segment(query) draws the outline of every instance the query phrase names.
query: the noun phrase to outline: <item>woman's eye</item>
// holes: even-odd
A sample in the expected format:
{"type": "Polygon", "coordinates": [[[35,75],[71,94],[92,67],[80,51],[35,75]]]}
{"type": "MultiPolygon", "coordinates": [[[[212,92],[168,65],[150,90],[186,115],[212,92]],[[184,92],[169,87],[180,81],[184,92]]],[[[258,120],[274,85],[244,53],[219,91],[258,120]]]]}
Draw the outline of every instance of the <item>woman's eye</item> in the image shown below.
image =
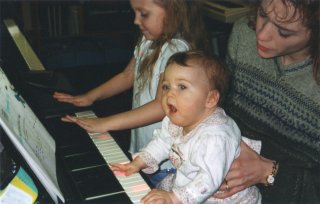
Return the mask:
{"type": "Polygon", "coordinates": [[[258,11],[258,15],[263,18],[266,18],[267,16],[266,12],[261,8],[259,8],[258,11]]]}
{"type": "Polygon", "coordinates": [[[290,37],[292,34],[293,33],[283,30],[279,29],[278,32],[281,37],[286,38],[290,37]]]}

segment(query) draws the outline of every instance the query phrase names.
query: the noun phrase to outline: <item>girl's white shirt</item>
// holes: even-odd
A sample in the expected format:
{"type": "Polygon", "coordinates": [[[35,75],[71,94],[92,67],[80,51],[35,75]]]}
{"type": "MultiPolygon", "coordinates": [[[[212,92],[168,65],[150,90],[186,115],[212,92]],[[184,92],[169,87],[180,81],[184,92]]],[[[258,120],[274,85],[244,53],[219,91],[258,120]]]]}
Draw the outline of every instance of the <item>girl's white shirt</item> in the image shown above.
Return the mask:
{"type": "MultiPolygon", "coordinates": [[[[139,76],[139,71],[142,62],[144,58],[150,54],[152,41],[147,40],[143,37],[141,42],[135,47],[134,54],[135,60],[136,62],[134,68],[134,75],[133,96],[132,109],[139,107],[155,99],[157,93],[157,89],[160,76],[164,71],[168,60],[175,53],[189,50],[189,46],[187,42],[181,38],[177,38],[173,39],[169,42],[165,43],[162,47],[158,58],[155,64],[152,77],[146,84],[142,89],[141,86],[142,81],[138,78],[139,76]]],[[[131,142],[129,152],[133,154],[137,152],[142,148],[146,146],[151,140],[153,136],[153,131],[156,129],[161,128],[161,121],[153,124],[139,128],[133,129],[131,131],[131,142]]],[[[171,168],[172,166],[169,161],[165,163],[165,164],[161,166],[161,169],[171,168]]]]}

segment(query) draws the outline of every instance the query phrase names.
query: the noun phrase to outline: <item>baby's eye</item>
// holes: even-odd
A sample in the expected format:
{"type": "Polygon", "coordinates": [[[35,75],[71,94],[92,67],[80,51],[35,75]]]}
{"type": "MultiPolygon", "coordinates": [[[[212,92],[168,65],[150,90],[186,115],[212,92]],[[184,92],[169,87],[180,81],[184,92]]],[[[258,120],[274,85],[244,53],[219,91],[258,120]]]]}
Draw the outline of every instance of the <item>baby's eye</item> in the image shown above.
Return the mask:
{"type": "Polygon", "coordinates": [[[181,84],[178,85],[178,86],[180,90],[183,90],[187,88],[185,85],[181,84]]]}
{"type": "Polygon", "coordinates": [[[162,87],[163,92],[164,91],[169,90],[169,86],[167,84],[163,84],[162,87]]]}

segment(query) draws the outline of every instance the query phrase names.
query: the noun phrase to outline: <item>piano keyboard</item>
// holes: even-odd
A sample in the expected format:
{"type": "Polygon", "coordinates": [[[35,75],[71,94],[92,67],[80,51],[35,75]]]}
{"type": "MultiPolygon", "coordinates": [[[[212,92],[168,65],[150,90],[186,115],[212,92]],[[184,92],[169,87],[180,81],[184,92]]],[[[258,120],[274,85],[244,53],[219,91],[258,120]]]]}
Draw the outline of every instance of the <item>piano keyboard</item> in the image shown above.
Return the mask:
{"type": "MultiPolygon", "coordinates": [[[[130,161],[109,133],[88,133],[91,139],[107,163],[125,163],[130,161]]],[[[114,174],[117,179],[132,202],[133,203],[140,203],[141,198],[147,194],[150,190],[150,188],[144,180],[141,175],[137,173],[130,176],[126,176],[119,174],[114,174]]],[[[96,118],[96,115],[91,111],[85,111],[76,113],[75,114],[77,117],[96,118]]]]}

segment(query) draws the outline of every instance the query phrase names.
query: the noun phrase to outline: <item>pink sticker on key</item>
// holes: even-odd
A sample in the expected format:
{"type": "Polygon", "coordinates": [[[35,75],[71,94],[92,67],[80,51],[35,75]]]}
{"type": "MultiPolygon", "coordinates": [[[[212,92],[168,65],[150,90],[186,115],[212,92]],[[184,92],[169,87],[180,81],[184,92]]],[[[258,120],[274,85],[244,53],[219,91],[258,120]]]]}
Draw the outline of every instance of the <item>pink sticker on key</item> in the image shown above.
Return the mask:
{"type": "Polygon", "coordinates": [[[117,177],[121,177],[126,176],[124,171],[120,171],[116,170],[117,171],[113,171],[114,175],[117,177]]]}
{"type": "Polygon", "coordinates": [[[100,139],[102,139],[107,140],[111,138],[112,137],[108,134],[103,134],[95,136],[95,138],[100,139]]]}
{"type": "Polygon", "coordinates": [[[144,191],[149,189],[149,186],[146,184],[140,184],[133,186],[130,190],[130,192],[139,192],[144,191]]]}

